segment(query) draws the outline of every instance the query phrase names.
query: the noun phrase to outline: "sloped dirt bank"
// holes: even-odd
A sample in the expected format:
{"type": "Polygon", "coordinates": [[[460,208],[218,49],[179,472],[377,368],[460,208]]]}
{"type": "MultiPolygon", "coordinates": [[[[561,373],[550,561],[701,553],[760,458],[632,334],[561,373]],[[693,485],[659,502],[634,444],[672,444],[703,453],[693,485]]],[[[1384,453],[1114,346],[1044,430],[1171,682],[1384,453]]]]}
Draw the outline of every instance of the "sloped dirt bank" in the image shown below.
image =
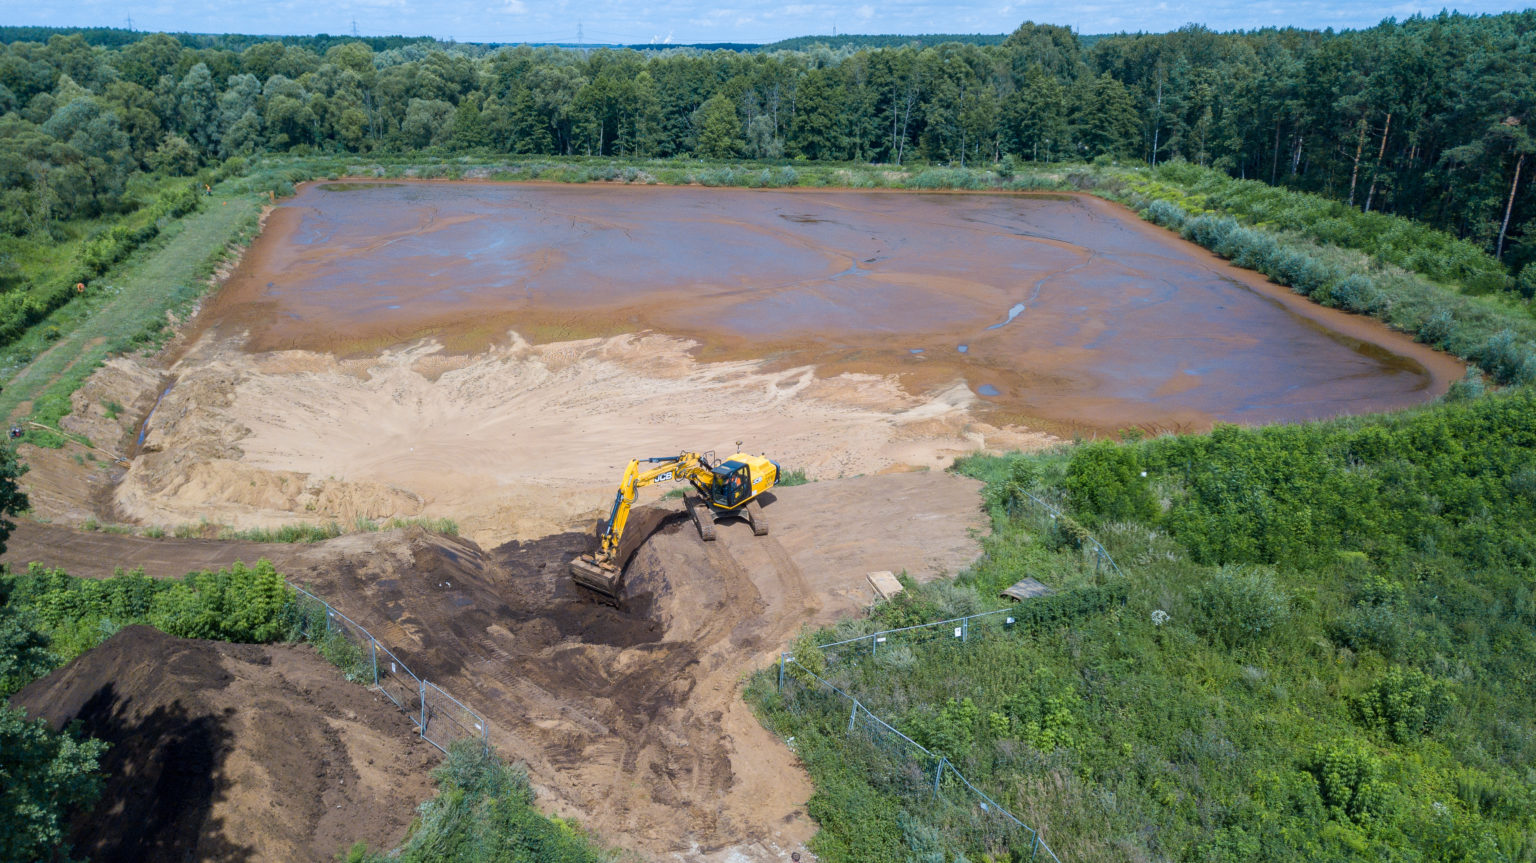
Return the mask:
{"type": "Polygon", "coordinates": [[[69,836],[77,852],[98,863],[150,860],[222,861],[330,861],[356,840],[387,848],[402,839],[420,801],[433,793],[430,770],[438,761],[439,751],[415,736],[411,722],[381,695],[342,681],[337,670],[307,646],[234,644],[173,638],[147,626],[129,626],[65,667],[17,692],[11,703],[59,728],[78,720],[84,733],[111,744],[102,761],[106,790],[95,809],[75,819],[69,836]]]}
{"type": "Polygon", "coordinates": [[[922,580],[958,572],[979,554],[977,536],[986,528],[975,481],[926,471],[830,481],[779,489],[765,508],[773,527],[767,537],[754,537],[746,523],[721,523],[718,542],[704,544],[683,517],[656,519],[661,529],[640,546],[630,565],[622,609],[594,603],[569,582],[569,558],[593,547],[589,533],[570,532],[485,550],[471,541],[412,529],[352,535],[313,545],[266,545],[87,534],[47,525],[22,524],[13,536],[3,561],[17,567],[34,560],[92,577],[110,574],[109,560],[137,561],[158,578],[265,554],[295,581],[325,597],[392,647],[413,670],[440,685],[491,720],[493,743],[510,758],[525,760],[549,809],[578,818],[612,843],[669,860],[753,861],[783,860],[815,832],[802,807],[812,790],[790,751],[758,724],[737,693],[744,674],[771,661],[802,626],[823,624],[856,612],[873,599],[864,574],[873,569],[905,570],[922,580]]]}

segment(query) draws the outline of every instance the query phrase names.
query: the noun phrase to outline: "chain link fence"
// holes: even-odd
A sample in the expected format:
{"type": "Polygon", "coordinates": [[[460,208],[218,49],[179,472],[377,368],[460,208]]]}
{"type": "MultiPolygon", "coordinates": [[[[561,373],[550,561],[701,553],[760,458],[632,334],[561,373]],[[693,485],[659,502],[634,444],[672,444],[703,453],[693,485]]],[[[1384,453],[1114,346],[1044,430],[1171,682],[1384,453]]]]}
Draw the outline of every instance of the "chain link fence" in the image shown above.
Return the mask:
{"type": "Polygon", "coordinates": [[[1055,505],[1022,488],[1011,488],[1005,507],[1010,517],[1017,518],[1029,515],[1034,518],[1036,527],[1047,533],[1056,535],[1078,546],[1085,557],[1091,561],[1096,575],[1108,573],[1123,578],[1124,573],[1101,543],[1055,505]]]}
{"type": "MultiPolygon", "coordinates": [[[[870,711],[863,702],[784,653],[781,657],[777,684],[785,707],[824,727],[844,729],[875,787],[909,802],[924,818],[967,846],[990,854],[1027,849],[1028,858],[1060,862],[1038,831],[1028,825],[966,779],[944,756],[930,751],[870,711]]],[[[817,646],[829,669],[840,663],[879,658],[881,651],[896,649],[960,649],[973,640],[989,638],[1045,621],[1063,619],[1124,602],[1129,587],[1123,571],[1101,543],[1053,504],[1023,489],[1012,489],[1006,506],[1011,518],[1033,517],[1036,529],[1081,551],[1083,568],[1092,567],[1095,586],[1028,600],[1012,607],[906,627],[885,630],[817,646]]]]}
{"type": "Polygon", "coordinates": [[[365,628],[306,590],[290,585],[295,592],[295,628],[327,659],[339,667],[348,680],[376,688],[404,712],[418,728],[421,737],[446,753],[453,742],[465,739],[477,740],[489,749],[489,723],[436,685],[414,674],[399,657],[381,643],[365,628]]]}
{"type": "Polygon", "coordinates": [[[1029,860],[1060,862],[1038,831],[1033,829],[968,780],[943,756],[932,752],[874,714],[856,698],[785,654],[781,656],[778,685],[784,707],[822,728],[844,730],[872,787],[906,801],[911,811],[921,812],[923,821],[953,837],[964,847],[1005,859],[1014,851],[1025,851],[1029,860]]]}
{"type": "MultiPolygon", "coordinates": [[[[830,663],[866,655],[877,658],[881,651],[901,646],[934,648],[943,645],[964,644],[974,639],[990,637],[1041,622],[1060,619],[1124,602],[1128,586],[1123,572],[1108,551],[1093,537],[1084,532],[1078,537],[1086,565],[1091,562],[1099,585],[1025,601],[1012,607],[922,624],[886,630],[817,646],[830,663]]],[[[1053,505],[1026,491],[1015,490],[1008,506],[1009,513],[1017,518],[1022,510],[1033,512],[1043,530],[1053,529],[1066,516],[1053,505]]]]}

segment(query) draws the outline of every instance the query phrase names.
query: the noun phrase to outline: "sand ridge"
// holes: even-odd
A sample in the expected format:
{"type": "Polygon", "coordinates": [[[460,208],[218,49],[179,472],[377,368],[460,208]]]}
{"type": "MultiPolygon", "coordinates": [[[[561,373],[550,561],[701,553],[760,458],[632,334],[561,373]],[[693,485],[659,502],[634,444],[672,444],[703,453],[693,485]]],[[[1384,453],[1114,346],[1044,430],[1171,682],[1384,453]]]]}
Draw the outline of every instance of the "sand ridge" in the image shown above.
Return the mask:
{"type": "Polygon", "coordinates": [[[770,369],[765,361],[698,362],[687,340],[643,334],[534,345],[512,332],[505,345],[472,355],[451,355],[429,340],[353,360],[300,350],[247,354],[241,340],[206,336],[169,370],[174,382],[146,422],[143,446],[112,494],[119,516],[170,527],[204,519],[236,527],[425,516],[454,518],[465,534],[487,545],[587,527],[600,515],[628,458],[675,454],[686,449],[734,451],[736,440],[814,478],[945,468],[957,455],[978,449],[1037,448],[1056,442],[1050,435],[994,427],[971,414],[976,398],[960,383],[922,397],[904,392],[893,377],[847,373],[819,378],[810,367],[770,369]]]}

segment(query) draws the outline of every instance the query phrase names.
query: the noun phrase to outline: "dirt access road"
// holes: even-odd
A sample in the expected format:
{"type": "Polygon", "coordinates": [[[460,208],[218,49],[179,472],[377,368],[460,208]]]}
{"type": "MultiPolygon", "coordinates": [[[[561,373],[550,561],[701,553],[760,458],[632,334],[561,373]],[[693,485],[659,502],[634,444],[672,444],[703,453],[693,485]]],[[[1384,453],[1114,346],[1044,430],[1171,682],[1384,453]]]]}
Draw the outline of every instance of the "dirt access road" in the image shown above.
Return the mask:
{"type": "Polygon", "coordinates": [[[118,537],[31,523],[19,525],[3,561],[15,567],[36,560],[87,576],[108,576],[116,560],[140,565],[162,578],[265,554],[293,579],[327,598],[390,645],[413,670],[440,685],[491,720],[493,741],[507,757],[526,761],[548,809],[581,820],[610,843],[661,859],[739,861],[784,860],[816,832],[803,807],[812,789],[789,749],[760,726],[738,694],[744,675],[769,663],[803,626],[823,625],[858,611],[872,599],[864,574],[873,569],[905,570],[923,580],[957,572],[975,559],[985,525],[976,482],[952,475],[926,472],[833,480],[777,490],[766,509],[772,533],[757,539],[743,522],[722,523],[717,543],[704,544],[682,513],[665,519],[631,561],[623,610],[599,605],[577,592],[567,576],[567,560],[593,545],[585,533],[566,533],[483,551],[473,543],[415,529],[351,535],[311,546],[118,537]]]}

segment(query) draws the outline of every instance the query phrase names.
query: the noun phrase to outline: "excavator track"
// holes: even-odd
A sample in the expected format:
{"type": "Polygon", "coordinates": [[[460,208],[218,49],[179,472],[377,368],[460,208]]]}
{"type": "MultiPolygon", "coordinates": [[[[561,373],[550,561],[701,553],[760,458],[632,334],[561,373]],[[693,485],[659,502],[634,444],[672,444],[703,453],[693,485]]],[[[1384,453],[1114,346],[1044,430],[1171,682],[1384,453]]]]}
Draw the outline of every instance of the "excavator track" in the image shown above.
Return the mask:
{"type": "Polygon", "coordinates": [[[713,513],[702,500],[690,499],[688,508],[703,541],[708,542],[716,541],[716,532],[713,513]]]}
{"type": "Polygon", "coordinates": [[[758,499],[754,498],[746,507],[748,520],[752,528],[754,536],[766,536],[769,532],[769,524],[758,499]]]}

